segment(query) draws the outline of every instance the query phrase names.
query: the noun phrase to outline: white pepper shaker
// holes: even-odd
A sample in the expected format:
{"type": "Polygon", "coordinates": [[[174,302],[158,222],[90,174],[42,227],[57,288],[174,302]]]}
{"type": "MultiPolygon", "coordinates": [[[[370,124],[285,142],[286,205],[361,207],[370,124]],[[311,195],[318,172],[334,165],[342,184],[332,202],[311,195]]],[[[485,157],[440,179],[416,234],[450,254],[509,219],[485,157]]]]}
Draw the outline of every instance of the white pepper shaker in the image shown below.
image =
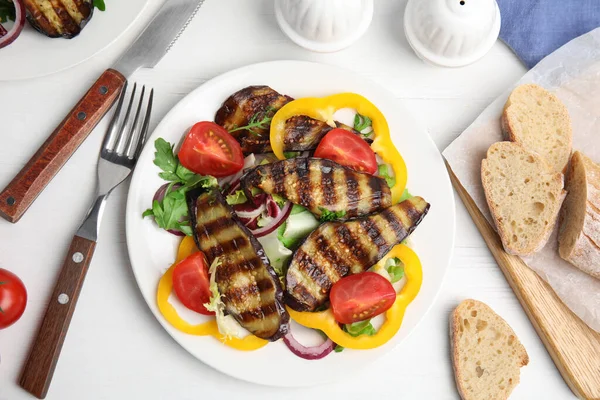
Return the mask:
{"type": "Polygon", "coordinates": [[[486,54],[497,40],[500,30],[501,20],[499,8],[495,0],[409,0],[405,10],[404,23],[405,34],[410,45],[418,56],[427,62],[437,65],[451,67],[459,67],[475,62],[486,54]]]}

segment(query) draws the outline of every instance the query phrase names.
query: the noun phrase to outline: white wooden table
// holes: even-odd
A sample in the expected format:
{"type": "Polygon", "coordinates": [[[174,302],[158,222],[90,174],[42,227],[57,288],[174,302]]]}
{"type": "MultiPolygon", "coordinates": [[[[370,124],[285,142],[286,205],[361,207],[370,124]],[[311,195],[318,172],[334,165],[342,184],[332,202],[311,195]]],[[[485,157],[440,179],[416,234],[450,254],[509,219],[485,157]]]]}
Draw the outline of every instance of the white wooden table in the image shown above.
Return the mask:
{"type": "MultiPolygon", "coordinates": [[[[111,197],[101,230],[100,239],[47,399],[196,399],[201,398],[292,399],[319,398],[444,399],[458,399],[449,358],[448,315],[460,300],[471,297],[486,302],[510,323],[523,342],[532,360],[522,371],[521,383],[513,393],[513,399],[558,399],[573,398],[481,238],[461,202],[457,200],[457,233],[454,257],[440,295],[421,324],[401,346],[354,379],[323,386],[292,390],[259,386],[235,380],[209,368],[188,354],[160,327],[142,299],[130,269],[125,240],[125,204],[128,185],[124,183],[111,197]]],[[[343,66],[375,81],[392,91],[427,129],[441,151],[495,98],[527,71],[505,44],[498,42],[486,57],[471,66],[458,69],[444,69],[426,65],[413,54],[404,37],[402,23],[405,0],[376,0],[374,21],[366,35],[352,47],[334,54],[316,54],[303,49],[290,42],[278,28],[273,12],[273,0],[208,0],[178,43],[154,70],[140,70],[133,79],[156,88],[153,128],[177,101],[206,80],[234,68],[256,62],[280,59],[308,60],[343,66]]],[[[34,398],[19,388],[17,381],[69,243],[93,196],[96,158],[107,121],[101,123],[16,226],[0,219],[0,266],[18,273],[28,287],[29,301],[24,317],[15,325],[0,332],[0,400],[17,400],[34,398]]],[[[83,64],[46,78],[0,84],[0,187],[7,184],[101,72],[127,47],[161,1],[153,0],[138,22],[112,47],[83,64]]]]}

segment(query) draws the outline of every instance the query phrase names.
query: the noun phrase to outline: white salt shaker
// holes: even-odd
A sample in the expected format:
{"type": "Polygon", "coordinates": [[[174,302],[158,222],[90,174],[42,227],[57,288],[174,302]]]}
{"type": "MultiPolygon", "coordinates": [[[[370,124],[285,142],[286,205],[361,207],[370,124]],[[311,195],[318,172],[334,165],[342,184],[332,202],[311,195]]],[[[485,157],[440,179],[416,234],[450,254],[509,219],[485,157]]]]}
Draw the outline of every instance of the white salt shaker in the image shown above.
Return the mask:
{"type": "Polygon", "coordinates": [[[367,30],[371,22],[373,14],[373,0],[275,0],[275,12],[278,24],[285,34],[298,45],[313,51],[322,52],[332,52],[340,50],[349,46],[360,38],[367,30]]]}
{"type": "Polygon", "coordinates": [[[498,37],[500,30],[501,20],[499,8],[495,0],[409,0],[405,11],[404,22],[405,34],[410,45],[418,56],[424,60],[436,65],[451,67],[459,67],[475,62],[486,54],[494,44],[498,37]]]}

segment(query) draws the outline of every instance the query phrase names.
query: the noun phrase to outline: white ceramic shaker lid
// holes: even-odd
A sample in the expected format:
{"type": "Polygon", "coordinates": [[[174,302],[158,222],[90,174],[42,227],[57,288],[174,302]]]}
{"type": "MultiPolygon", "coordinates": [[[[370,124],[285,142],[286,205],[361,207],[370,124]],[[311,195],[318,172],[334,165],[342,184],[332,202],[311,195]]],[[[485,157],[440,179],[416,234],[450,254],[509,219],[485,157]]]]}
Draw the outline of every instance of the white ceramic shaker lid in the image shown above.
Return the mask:
{"type": "Polygon", "coordinates": [[[474,62],[481,58],[491,49],[498,37],[500,30],[501,20],[499,8],[495,0],[409,0],[405,10],[404,23],[405,34],[410,45],[418,56],[431,63],[442,66],[453,67],[463,66],[474,62]]]}
{"type": "Polygon", "coordinates": [[[275,0],[275,12],[278,24],[285,34],[298,45],[313,51],[324,52],[334,52],[349,46],[361,37],[367,30],[371,22],[373,14],[373,0],[275,0]]]}

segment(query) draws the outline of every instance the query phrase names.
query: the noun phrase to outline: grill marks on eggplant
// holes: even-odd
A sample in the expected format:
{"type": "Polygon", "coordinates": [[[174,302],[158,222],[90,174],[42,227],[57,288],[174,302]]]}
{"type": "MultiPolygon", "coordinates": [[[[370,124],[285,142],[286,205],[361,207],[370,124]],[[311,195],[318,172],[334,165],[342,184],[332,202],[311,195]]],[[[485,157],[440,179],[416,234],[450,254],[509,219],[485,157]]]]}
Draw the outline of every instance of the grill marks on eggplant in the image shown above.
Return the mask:
{"type": "MultiPolygon", "coordinates": [[[[255,118],[259,120],[266,116],[271,116],[284,105],[293,99],[288,96],[282,95],[267,86],[250,86],[236,92],[229,97],[218,110],[215,116],[215,122],[230,131],[236,128],[248,125],[251,119],[255,118]]],[[[263,153],[271,151],[269,126],[267,124],[266,129],[252,128],[252,130],[242,130],[231,132],[232,136],[240,143],[242,150],[245,155],[252,153],[263,153]]]]}
{"type": "Polygon", "coordinates": [[[391,206],[391,194],[390,189],[384,179],[365,173],[358,172],[326,159],[300,157],[258,166],[248,172],[241,180],[241,184],[249,197],[252,188],[257,187],[270,194],[277,194],[286,198],[293,203],[301,205],[307,208],[319,218],[325,210],[332,212],[346,212],[341,219],[346,219],[363,216],[391,206]]]}
{"type": "Polygon", "coordinates": [[[57,37],[72,38],[78,35],[92,17],[94,8],[92,0],[23,0],[27,11],[27,18],[33,27],[42,33],[50,37],[57,37]]]}
{"type": "Polygon", "coordinates": [[[365,271],[382,259],[393,247],[408,237],[419,224],[429,210],[429,205],[422,197],[415,197],[390,207],[377,214],[345,222],[327,222],[312,232],[294,254],[286,276],[287,303],[294,309],[301,311],[313,311],[324,303],[327,299],[332,285],[346,275],[365,271]]]}
{"type": "Polygon", "coordinates": [[[258,337],[271,340],[277,340],[288,331],[289,316],[283,305],[283,292],[278,278],[272,268],[261,245],[251,233],[239,220],[217,189],[208,190],[197,189],[188,192],[187,196],[194,236],[198,248],[204,252],[210,265],[218,258],[220,263],[215,270],[215,280],[226,310],[230,314],[245,328],[258,337]]]}

